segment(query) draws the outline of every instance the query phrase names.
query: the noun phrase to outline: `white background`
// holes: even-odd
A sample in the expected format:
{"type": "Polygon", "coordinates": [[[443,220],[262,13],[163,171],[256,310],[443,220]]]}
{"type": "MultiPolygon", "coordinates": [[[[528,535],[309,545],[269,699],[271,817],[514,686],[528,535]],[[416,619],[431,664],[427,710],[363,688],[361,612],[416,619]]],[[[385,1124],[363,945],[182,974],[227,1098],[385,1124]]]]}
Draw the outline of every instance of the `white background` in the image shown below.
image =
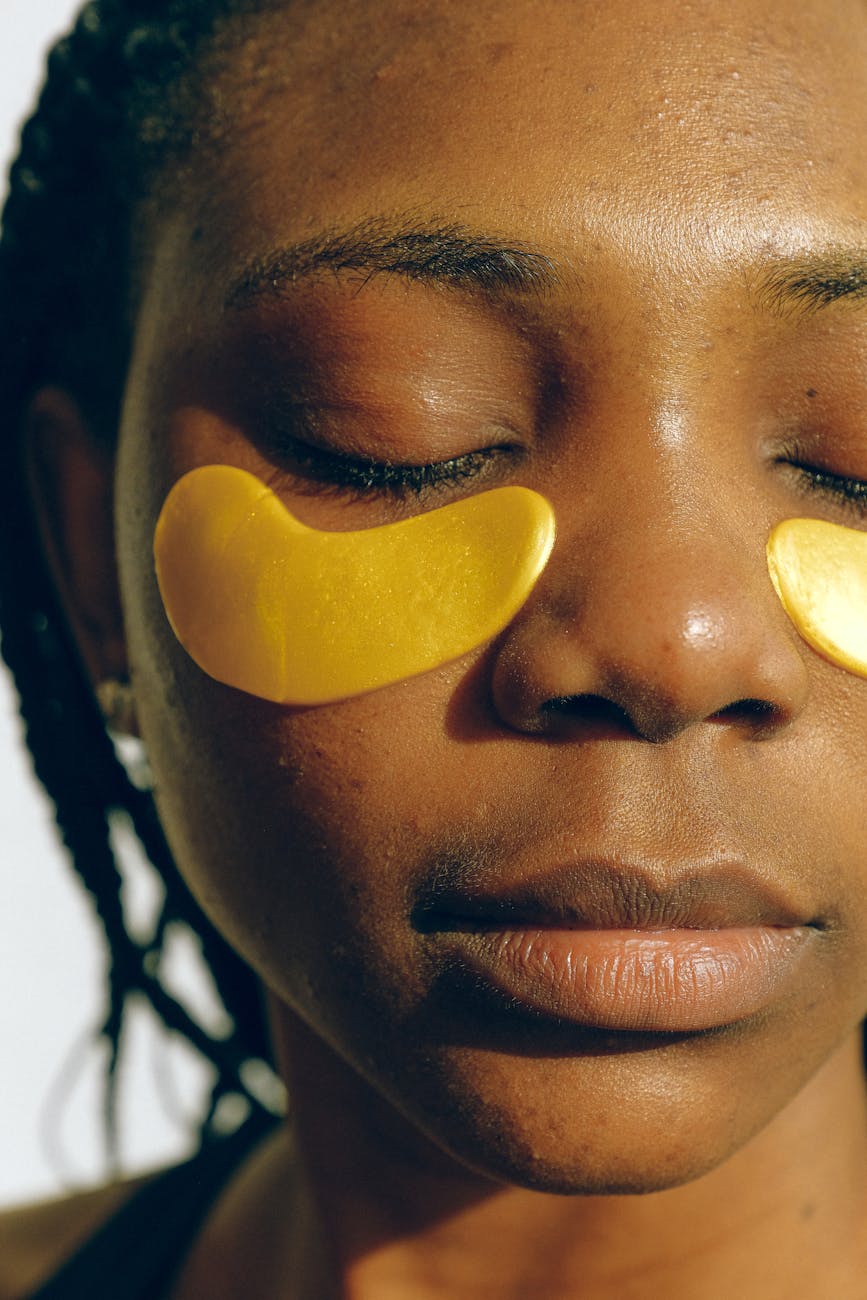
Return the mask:
{"type": "MultiPolygon", "coordinates": [[[[104,960],[100,934],[88,901],[58,845],[47,800],[33,780],[22,744],[13,692],[4,670],[0,677],[0,1205],[42,1197],[105,1178],[100,1082],[104,1056],[98,1048],[82,1051],[82,1044],[103,1013],[104,960]]],[[[133,1019],[124,1073],[122,1120],[122,1156],[124,1173],[181,1157],[189,1148],[189,1135],[176,1112],[195,1116],[207,1075],[200,1064],[158,1031],[144,1008],[133,1019]]],[[[0,0],[0,158],[3,192],[20,122],[28,110],[41,80],[45,51],[56,35],[67,28],[79,6],[79,0],[0,0]]],[[[144,868],[139,868],[127,891],[142,922],[152,907],[155,894],[144,868]]],[[[191,955],[179,943],[175,962],[182,980],[192,984],[190,998],[205,997],[206,990],[197,988],[191,955]]]]}

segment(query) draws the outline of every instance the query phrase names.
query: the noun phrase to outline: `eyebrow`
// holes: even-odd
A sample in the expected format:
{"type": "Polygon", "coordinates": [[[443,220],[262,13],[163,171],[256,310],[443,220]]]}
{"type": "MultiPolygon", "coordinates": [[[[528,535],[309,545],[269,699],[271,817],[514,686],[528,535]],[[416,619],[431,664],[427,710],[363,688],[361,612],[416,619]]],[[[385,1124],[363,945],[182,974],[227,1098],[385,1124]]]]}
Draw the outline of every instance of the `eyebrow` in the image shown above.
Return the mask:
{"type": "Polygon", "coordinates": [[[760,268],[749,277],[751,298],[757,308],[781,316],[793,313],[812,314],[836,303],[846,300],[857,302],[867,299],[867,250],[841,248],[806,256],[788,259],[760,268]]]}
{"type": "Polygon", "coordinates": [[[477,234],[457,224],[434,225],[422,224],[395,226],[376,218],[342,231],[326,231],[302,242],[276,250],[248,265],[231,287],[225,299],[226,309],[241,309],[264,297],[278,296],[300,280],[326,273],[359,272],[364,282],[379,274],[395,274],[411,280],[491,293],[544,293],[561,282],[558,268],[552,259],[522,243],[477,234]]]}
{"type": "MultiPolygon", "coordinates": [[[[328,230],[297,243],[274,250],[247,265],[229,289],[225,299],[226,309],[242,310],[265,297],[280,297],[298,282],[324,274],[359,273],[363,283],[379,274],[394,274],[410,280],[489,293],[544,294],[562,284],[564,268],[551,257],[519,241],[509,241],[472,231],[456,223],[390,222],[385,218],[372,218],[344,230],[328,230]]],[[[779,316],[813,313],[846,299],[856,303],[867,300],[867,249],[832,248],[815,254],[762,262],[747,274],[748,292],[755,308],[779,316]]]]}

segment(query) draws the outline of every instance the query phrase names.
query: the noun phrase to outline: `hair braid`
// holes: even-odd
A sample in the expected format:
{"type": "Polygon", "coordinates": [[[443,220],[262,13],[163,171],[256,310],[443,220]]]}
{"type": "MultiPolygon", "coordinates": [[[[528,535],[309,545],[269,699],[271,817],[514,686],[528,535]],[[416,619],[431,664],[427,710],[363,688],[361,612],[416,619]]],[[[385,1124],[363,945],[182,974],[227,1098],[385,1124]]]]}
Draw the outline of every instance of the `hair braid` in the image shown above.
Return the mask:
{"type": "Polygon", "coordinates": [[[129,355],[133,214],[157,172],[190,143],[193,124],[186,90],[196,71],[196,60],[221,19],[256,8],[254,0],[93,0],[49,56],[47,78],[36,112],[22,131],[20,153],[12,168],[0,242],[0,347],[6,363],[0,378],[0,399],[10,424],[0,442],[0,612],[3,656],[14,674],[36,772],[54,802],[58,824],[77,873],[95,905],[106,939],[108,1008],[101,1032],[111,1046],[105,1116],[113,1142],[116,1071],[125,1008],[131,992],[143,991],[166,1026],[183,1034],[211,1059],[218,1070],[208,1117],[223,1094],[246,1090],[242,1078],[245,1060],[270,1056],[257,980],[200,911],[170,857],[151,797],[132,786],[115,754],[59,611],[27,503],[19,431],[24,404],[39,385],[61,385],[73,392],[97,432],[108,441],[114,435],[129,355]],[[158,982],[159,959],[166,926],[178,920],[195,931],[235,1030],[225,1042],[208,1035],[158,982]],[[109,816],[113,809],[124,809],[167,888],[163,913],[152,944],[140,945],[126,930],[120,892],[122,881],[109,841],[109,816]]]}

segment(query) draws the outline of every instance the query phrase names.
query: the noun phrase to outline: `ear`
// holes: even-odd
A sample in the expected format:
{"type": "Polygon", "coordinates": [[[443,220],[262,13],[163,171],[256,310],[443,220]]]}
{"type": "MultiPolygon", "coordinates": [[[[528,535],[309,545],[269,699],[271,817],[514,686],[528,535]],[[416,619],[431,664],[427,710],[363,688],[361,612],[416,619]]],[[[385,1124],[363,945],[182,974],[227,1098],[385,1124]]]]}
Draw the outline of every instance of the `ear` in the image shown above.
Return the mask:
{"type": "Polygon", "coordinates": [[[74,399],[61,389],[45,388],[33,397],[25,417],[26,468],[35,515],[46,559],[55,582],[61,604],[86,671],[95,690],[108,681],[125,681],[129,675],[115,560],[113,494],[114,459],[110,451],[98,441],[74,399]]]}

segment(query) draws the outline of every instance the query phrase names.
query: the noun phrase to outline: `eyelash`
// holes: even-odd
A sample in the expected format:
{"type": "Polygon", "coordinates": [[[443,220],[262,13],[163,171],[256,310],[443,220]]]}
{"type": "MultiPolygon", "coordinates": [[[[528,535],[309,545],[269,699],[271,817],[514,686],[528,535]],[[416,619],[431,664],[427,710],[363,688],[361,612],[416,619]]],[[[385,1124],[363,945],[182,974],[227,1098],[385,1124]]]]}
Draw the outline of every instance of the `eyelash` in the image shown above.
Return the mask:
{"type": "Polygon", "coordinates": [[[419,464],[398,462],[349,453],[324,446],[303,436],[308,430],[316,432],[321,421],[321,413],[301,403],[292,403],[288,411],[272,405],[268,427],[262,438],[263,448],[280,468],[296,476],[300,481],[298,486],[309,493],[331,492],[336,495],[361,497],[379,495],[395,498],[419,497],[442,488],[456,487],[483,474],[502,455],[516,455],[519,447],[505,443],[496,444],[440,461],[419,464]]]}
{"type": "Polygon", "coordinates": [[[853,505],[863,510],[867,510],[867,481],[847,477],[808,467],[802,467],[802,471],[807,475],[811,490],[824,491],[843,499],[846,504],[853,505]]]}
{"type": "Polygon", "coordinates": [[[381,493],[397,497],[419,495],[442,486],[454,486],[471,479],[483,472],[495,454],[505,449],[498,447],[487,448],[442,461],[424,464],[406,464],[351,456],[326,450],[315,445],[293,439],[282,450],[309,482],[358,495],[381,493]]]}
{"type": "Polygon", "coordinates": [[[797,470],[808,492],[831,497],[842,504],[844,508],[862,517],[867,513],[867,481],[856,478],[838,474],[805,462],[795,448],[789,453],[783,453],[782,462],[797,470]]]}

